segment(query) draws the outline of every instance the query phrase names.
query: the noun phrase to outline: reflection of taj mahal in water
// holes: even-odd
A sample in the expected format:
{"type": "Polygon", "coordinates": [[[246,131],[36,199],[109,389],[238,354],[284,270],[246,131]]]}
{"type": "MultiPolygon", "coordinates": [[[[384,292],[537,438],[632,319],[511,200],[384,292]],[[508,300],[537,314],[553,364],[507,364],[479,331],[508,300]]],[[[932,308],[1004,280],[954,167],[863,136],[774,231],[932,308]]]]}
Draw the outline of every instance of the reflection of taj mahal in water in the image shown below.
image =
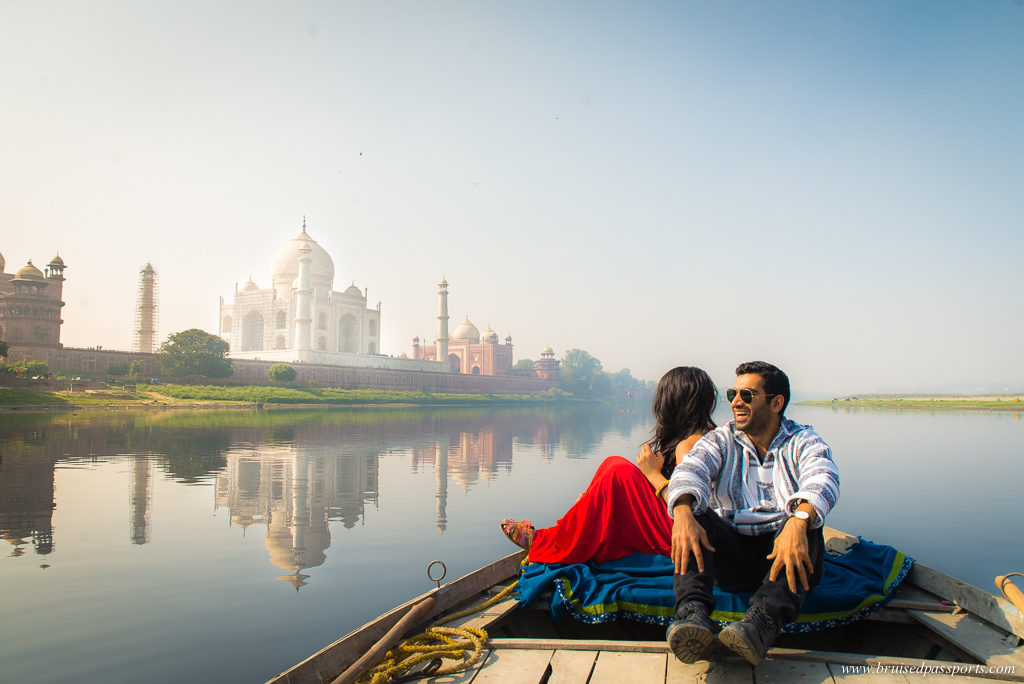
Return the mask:
{"type": "Polygon", "coordinates": [[[140,546],[153,543],[153,515],[160,512],[159,494],[154,502],[156,484],[167,479],[187,484],[213,481],[214,508],[226,508],[229,524],[245,536],[260,534],[271,563],[287,573],[278,578],[298,588],[306,584],[305,570],[323,565],[332,542],[332,522],[335,546],[347,530],[366,523],[366,514],[380,505],[380,458],[397,458],[411,465],[411,476],[433,474],[433,500],[394,501],[425,512],[433,508],[434,524],[442,535],[449,525],[448,492],[450,484],[465,490],[511,471],[515,441],[536,446],[542,459],[552,459],[560,425],[543,413],[520,415],[483,412],[451,419],[442,412],[414,411],[398,419],[299,423],[276,428],[235,426],[205,431],[201,439],[196,432],[155,430],[147,421],[124,417],[109,426],[69,421],[45,426],[16,428],[17,439],[10,444],[45,444],[41,447],[7,448],[0,463],[0,538],[13,547],[9,555],[53,555],[57,549],[52,519],[58,504],[54,471],[61,462],[100,458],[125,464],[127,543],[140,546]]]}
{"type": "MultiPolygon", "coordinates": [[[[246,448],[233,447],[225,455],[226,467],[216,475],[215,491],[216,507],[229,509],[231,524],[242,528],[244,535],[252,525],[265,526],[265,545],[272,563],[289,573],[278,578],[300,588],[310,576],[302,571],[324,564],[332,541],[329,523],[338,520],[346,529],[365,522],[366,503],[379,504],[379,450],[370,445],[337,443],[329,448],[320,441],[304,444],[301,438],[286,446],[252,443],[246,448]]],[[[522,430],[499,425],[470,432],[409,436],[395,444],[401,451],[403,441],[410,451],[413,471],[433,467],[435,478],[435,512],[437,529],[443,534],[447,526],[447,500],[449,479],[466,490],[480,479],[491,480],[499,471],[511,472],[514,435],[522,436],[522,430]]],[[[542,453],[551,452],[547,425],[532,429],[529,436],[542,444],[542,453]]]]}
{"type": "Polygon", "coordinates": [[[216,476],[216,506],[229,508],[232,524],[245,529],[254,524],[266,525],[265,546],[273,564],[292,573],[279,578],[301,588],[307,578],[301,571],[324,563],[331,538],[328,522],[334,520],[341,521],[345,528],[351,528],[363,517],[365,502],[378,503],[378,454],[374,451],[363,454],[328,452],[316,447],[259,445],[247,450],[233,449],[225,455],[227,466],[216,476]]]}

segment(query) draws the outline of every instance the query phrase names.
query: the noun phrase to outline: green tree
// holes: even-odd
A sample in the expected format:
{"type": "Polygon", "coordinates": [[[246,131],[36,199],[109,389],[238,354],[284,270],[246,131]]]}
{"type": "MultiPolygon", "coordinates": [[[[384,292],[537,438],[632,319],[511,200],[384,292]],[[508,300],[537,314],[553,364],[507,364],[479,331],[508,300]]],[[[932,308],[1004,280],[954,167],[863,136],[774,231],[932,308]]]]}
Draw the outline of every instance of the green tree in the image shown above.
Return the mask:
{"type": "Polygon", "coordinates": [[[612,378],[610,374],[603,372],[597,372],[592,377],[589,387],[591,394],[598,397],[610,397],[613,391],[612,378]]]}
{"type": "Polygon", "coordinates": [[[132,361],[128,367],[127,375],[132,378],[136,379],[144,374],[144,363],[140,358],[132,361]]]}
{"type": "Polygon", "coordinates": [[[534,370],[535,366],[534,361],[528,358],[524,358],[519,360],[511,367],[515,370],[534,370]]]}
{"type": "Polygon", "coordinates": [[[107,370],[107,374],[116,377],[122,377],[127,375],[129,367],[127,363],[115,363],[113,364],[109,364],[107,370]]]}
{"type": "Polygon", "coordinates": [[[8,354],[9,350],[9,345],[7,341],[0,339],[0,358],[6,358],[8,354]]]}
{"type": "Polygon", "coordinates": [[[294,381],[297,376],[297,372],[295,368],[288,364],[279,363],[271,365],[267,372],[267,378],[273,382],[289,382],[294,381]]]}
{"type": "Polygon", "coordinates": [[[561,362],[560,371],[560,387],[578,397],[591,396],[591,384],[595,375],[602,371],[602,365],[600,361],[582,349],[574,348],[567,351],[561,362]]]}
{"type": "Polygon", "coordinates": [[[226,356],[229,349],[228,343],[219,337],[194,328],[170,335],[155,354],[156,363],[165,374],[178,377],[192,375],[198,375],[214,378],[222,378],[230,376],[233,371],[230,361],[226,356]]]}
{"type": "Polygon", "coordinates": [[[50,370],[47,364],[41,361],[27,360],[23,361],[18,361],[8,365],[16,376],[23,378],[45,378],[50,376],[50,370]]]}
{"type": "Polygon", "coordinates": [[[612,375],[612,387],[618,391],[623,391],[632,389],[643,385],[644,384],[637,380],[631,375],[630,369],[623,369],[612,375]]]}

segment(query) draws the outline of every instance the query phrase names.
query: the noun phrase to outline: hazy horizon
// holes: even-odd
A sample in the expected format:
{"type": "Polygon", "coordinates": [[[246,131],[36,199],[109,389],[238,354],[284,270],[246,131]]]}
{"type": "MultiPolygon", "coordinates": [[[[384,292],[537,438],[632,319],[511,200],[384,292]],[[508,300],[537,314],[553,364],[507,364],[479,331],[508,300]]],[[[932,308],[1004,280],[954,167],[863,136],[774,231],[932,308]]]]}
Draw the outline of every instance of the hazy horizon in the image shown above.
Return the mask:
{"type": "Polygon", "coordinates": [[[353,282],[382,305],[382,353],[410,353],[413,335],[432,341],[437,329],[437,281],[447,278],[452,329],[464,318],[513,338],[516,359],[581,347],[602,361],[605,369],[654,380],[673,365],[699,365],[725,386],[738,362],[764,358],[788,371],[796,394],[821,396],[876,392],[992,392],[1024,389],[1018,348],[1024,329],[1019,303],[1024,143],[1024,3],[959,1],[538,3],[475,2],[133,3],[0,2],[0,83],[7,98],[0,110],[0,215],[7,272],[60,255],[67,263],[62,343],[129,350],[139,268],[151,261],[160,277],[160,338],[192,326],[217,333],[218,300],[249,279],[269,288],[273,257],[302,227],[333,256],[337,291],[353,282]]]}

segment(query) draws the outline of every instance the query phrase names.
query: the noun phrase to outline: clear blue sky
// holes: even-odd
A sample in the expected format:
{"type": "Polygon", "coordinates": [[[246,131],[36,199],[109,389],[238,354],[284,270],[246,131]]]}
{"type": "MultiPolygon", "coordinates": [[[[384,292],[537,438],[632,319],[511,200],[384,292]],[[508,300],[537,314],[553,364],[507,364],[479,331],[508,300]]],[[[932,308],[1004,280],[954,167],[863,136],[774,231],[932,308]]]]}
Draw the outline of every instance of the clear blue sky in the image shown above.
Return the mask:
{"type": "Polygon", "coordinates": [[[513,336],[517,358],[536,358],[542,347],[587,349],[613,371],[624,367],[649,380],[676,364],[700,365],[725,384],[739,360],[766,359],[786,369],[798,390],[829,393],[1024,387],[1021,256],[1024,251],[1024,4],[1020,0],[748,2],[82,2],[0,1],[0,248],[10,273],[30,259],[41,266],[57,252],[68,262],[63,338],[66,345],[129,348],[138,269],[151,260],[160,274],[161,335],[193,326],[216,332],[217,301],[250,277],[266,288],[274,255],[308,217],[309,232],[335,258],[337,290],[354,281],[383,306],[383,352],[409,351],[411,337],[436,335],[436,283],[443,274],[451,284],[452,327],[467,313],[476,326],[513,336]]]}

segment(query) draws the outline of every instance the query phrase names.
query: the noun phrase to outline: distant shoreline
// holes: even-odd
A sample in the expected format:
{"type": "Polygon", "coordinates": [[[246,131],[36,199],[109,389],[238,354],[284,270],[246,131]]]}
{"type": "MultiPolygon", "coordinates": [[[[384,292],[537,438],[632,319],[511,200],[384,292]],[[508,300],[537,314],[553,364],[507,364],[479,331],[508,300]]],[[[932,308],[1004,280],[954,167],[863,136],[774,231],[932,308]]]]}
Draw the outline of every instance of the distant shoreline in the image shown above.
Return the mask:
{"type": "Polygon", "coordinates": [[[978,410],[1001,411],[1024,411],[1024,393],[1018,394],[954,395],[853,395],[829,399],[801,401],[798,405],[813,406],[825,406],[837,408],[864,408],[930,410],[978,410]]]}
{"type": "Polygon", "coordinates": [[[113,387],[80,391],[49,391],[20,387],[0,386],[0,412],[25,411],[72,411],[94,409],[126,409],[135,410],[158,409],[240,409],[337,408],[349,406],[373,407],[426,406],[441,407],[550,405],[556,403],[576,403],[581,401],[569,395],[549,392],[526,395],[442,394],[372,390],[344,390],[329,388],[255,386],[218,387],[214,386],[140,385],[132,390],[113,387]]]}

